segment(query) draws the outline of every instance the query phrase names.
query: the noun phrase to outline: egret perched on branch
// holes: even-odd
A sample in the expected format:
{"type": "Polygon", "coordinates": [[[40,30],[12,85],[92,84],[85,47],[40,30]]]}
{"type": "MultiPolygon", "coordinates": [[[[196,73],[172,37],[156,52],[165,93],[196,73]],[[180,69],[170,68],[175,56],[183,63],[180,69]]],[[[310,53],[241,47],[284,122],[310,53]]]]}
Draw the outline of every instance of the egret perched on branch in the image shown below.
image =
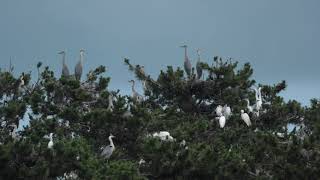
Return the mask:
{"type": "Polygon", "coordinates": [[[106,159],[110,158],[110,157],[115,149],[115,146],[113,142],[112,138],[116,137],[114,136],[111,134],[110,133],[109,139],[108,137],[110,143],[109,145],[104,147],[103,151],[101,152],[101,156],[105,158],[106,159]]]}
{"type": "Polygon", "coordinates": [[[231,115],[232,114],[231,109],[228,105],[225,105],[223,108],[223,112],[222,110],[223,115],[223,117],[224,115],[227,120],[231,115]]]}
{"type": "Polygon", "coordinates": [[[254,112],[253,111],[253,107],[249,105],[251,104],[250,103],[249,99],[245,99],[247,103],[247,108],[250,113],[254,112]]]}
{"type": "Polygon", "coordinates": [[[252,125],[251,124],[250,118],[248,114],[243,111],[245,110],[241,110],[241,117],[244,122],[245,122],[248,127],[252,125]]]}
{"type": "Polygon", "coordinates": [[[191,63],[188,57],[187,52],[187,45],[182,45],[184,46],[179,46],[185,49],[185,57],[184,64],[184,68],[189,78],[191,76],[191,72],[192,68],[191,63]]]}
{"type": "Polygon", "coordinates": [[[107,110],[111,112],[112,112],[114,108],[113,101],[113,95],[110,93],[108,97],[108,105],[107,110]]]}
{"type": "Polygon", "coordinates": [[[141,103],[144,99],[142,95],[140,95],[137,91],[136,93],[135,86],[135,81],[133,80],[128,81],[132,83],[132,97],[135,102],[141,103]]]}
{"type": "Polygon", "coordinates": [[[223,115],[223,107],[220,105],[218,105],[215,110],[217,116],[219,116],[219,117],[223,115]]]}
{"type": "Polygon", "coordinates": [[[53,141],[53,133],[49,133],[51,134],[49,136],[50,140],[48,144],[48,149],[52,149],[54,144],[53,141]]]}
{"type": "Polygon", "coordinates": [[[61,76],[64,77],[68,77],[70,75],[69,70],[65,62],[65,60],[66,52],[64,51],[62,51],[57,54],[60,54],[62,55],[62,72],[61,76]]]}
{"type": "Polygon", "coordinates": [[[83,49],[81,49],[80,52],[80,58],[78,62],[75,67],[75,76],[76,80],[80,80],[82,75],[83,69],[83,64],[84,54],[85,50],[83,49]]]}
{"type": "Polygon", "coordinates": [[[157,137],[161,139],[159,140],[166,141],[173,141],[174,139],[170,134],[169,132],[165,131],[160,131],[158,134],[157,132],[152,135],[153,137],[157,137]]]}
{"type": "Polygon", "coordinates": [[[12,131],[10,132],[10,136],[15,140],[16,140],[18,135],[17,134],[17,125],[14,124],[9,126],[13,127],[12,131]]]}
{"type": "Polygon", "coordinates": [[[224,128],[226,121],[226,117],[224,116],[220,116],[219,118],[219,122],[220,128],[224,128]]]}
{"type": "Polygon", "coordinates": [[[198,58],[196,66],[197,73],[197,77],[199,80],[202,76],[203,70],[201,66],[201,55],[200,57],[201,50],[199,49],[197,49],[197,52],[198,58]]]}
{"type": "Polygon", "coordinates": [[[261,91],[261,87],[257,88],[259,89],[255,88],[254,87],[255,92],[256,102],[256,109],[259,113],[259,111],[262,107],[262,100],[261,91]]]}

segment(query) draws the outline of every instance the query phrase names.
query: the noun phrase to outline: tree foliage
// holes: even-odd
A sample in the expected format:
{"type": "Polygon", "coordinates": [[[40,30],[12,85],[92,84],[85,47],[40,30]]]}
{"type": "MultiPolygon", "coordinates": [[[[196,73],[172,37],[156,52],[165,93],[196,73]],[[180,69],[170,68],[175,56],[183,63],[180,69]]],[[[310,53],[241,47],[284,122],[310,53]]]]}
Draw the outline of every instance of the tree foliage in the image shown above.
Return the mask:
{"type": "Polygon", "coordinates": [[[29,74],[22,73],[19,77],[15,77],[12,72],[0,71],[0,178],[5,179],[70,179],[69,174],[76,174],[76,179],[316,179],[320,173],[320,101],[313,99],[310,107],[302,107],[300,103],[294,100],[286,102],[278,94],[286,88],[286,81],[273,85],[258,84],[251,77],[254,71],[248,62],[240,68],[237,62],[227,61],[215,56],[213,64],[200,63],[207,76],[203,79],[197,79],[194,73],[188,78],[183,69],[170,66],[160,72],[156,80],[144,72],[142,65],[132,65],[127,58],[125,63],[138,81],[145,82],[146,88],[144,93],[145,99],[142,103],[137,103],[129,96],[120,95],[119,91],[107,90],[111,78],[105,76],[106,67],[101,66],[89,72],[81,82],[72,77],[57,77],[49,67],[42,67],[41,63],[37,64],[38,78],[32,82],[29,74]],[[262,87],[263,107],[260,115],[250,114],[252,126],[248,127],[241,119],[240,110],[246,110],[246,98],[255,103],[254,86],[262,87]],[[214,112],[217,105],[229,105],[232,109],[232,116],[227,120],[225,128],[220,128],[214,112]],[[109,160],[100,156],[102,146],[109,145],[108,136],[114,134],[115,150],[109,160]],[[164,141],[151,135],[160,131],[169,131],[174,141],[164,141]],[[14,126],[19,127],[20,120],[25,120],[27,116],[31,122],[22,130],[16,131],[14,126]],[[47,136],[52,132],[54,144],[52,150],[47,147],[49,140],[47,136]],[[114,109],[108,109],[112,94],[114,109]],[[288,130],[288,124],[295,127],[292,131],[288,130]],[[124,116],[129,112],[131,116],[124,116]]]}

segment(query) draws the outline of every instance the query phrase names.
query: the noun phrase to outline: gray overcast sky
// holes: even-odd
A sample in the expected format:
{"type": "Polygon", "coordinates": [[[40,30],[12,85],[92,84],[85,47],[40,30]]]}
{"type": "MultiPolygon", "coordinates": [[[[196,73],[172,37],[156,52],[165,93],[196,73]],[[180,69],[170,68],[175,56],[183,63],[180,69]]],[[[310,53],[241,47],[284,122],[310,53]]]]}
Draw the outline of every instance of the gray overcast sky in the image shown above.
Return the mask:
{"type": "Polygon", "coordinates": [[[2,68],[8,66],[9,57],[13,57],[16,72],[35,70],[35,64],[40,60],[60,74],[61,60],[56,53],[64,48],[67,52],[67,63],[72,71],[78,59],[80,47],[86,49],[88,54],[85,63],[85,72],[101,64],[109,67],[107,74],[112,77],[110,89],[119,89],[127,93],[129,85],[127,81],[131,75],[123,64],[121,56],[129,56],[133,64],[145,64],[147,72],[155,75],[168,65],[181,66],[183,62],[183,50],[177,47],[184,41],[188,43],[190,47],[189,56],[195,59],[195,48],[204,48],[203,59],[209,61],[213,56],[232,57],[240,63],[249,62],[254,66],[254,78],[259,82],[272,84],[282,80],[287,80],[289,87],[283,95],[288,99],[297,99],[305,104],[313,97],[319,97],[320,84],[318,68],[320,64],[319,58],[320,46],[320,0],[232,0],[124,0],[0,0],[0,64],[2,68]]]}

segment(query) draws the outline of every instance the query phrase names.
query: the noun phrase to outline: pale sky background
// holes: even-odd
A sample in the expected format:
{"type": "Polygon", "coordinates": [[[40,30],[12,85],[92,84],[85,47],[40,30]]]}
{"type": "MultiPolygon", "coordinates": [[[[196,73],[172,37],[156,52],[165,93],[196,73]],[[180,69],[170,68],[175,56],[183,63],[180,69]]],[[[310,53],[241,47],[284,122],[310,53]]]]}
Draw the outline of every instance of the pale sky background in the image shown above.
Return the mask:
{"type": "Polygon", "coordinates": [[[273,84],[286,79],[289,85],[283,96],[287,99],[296,99],[304,104],[308,104],[309,100],[314,97],[320,97],[319,60],[320,44],[320,0],[314,0],[207,0],[53,0],[0,0],[0,68],[8,68],[10,56],[15,66],[15,72],[35,70],[36,63],[40,61],[54,69],[60,76],[61,70],[61,57],[56,53],[60,50],[67,50],[67,63],[72,72],[79,56],[79,49],[84,48],[88,53],[85,60],[85,72],[101,64],[109,68],[106,74],[112,77],[110,89],[119,89],[124,93],[129,92],[128,80],[132,78],[121,57],[128,56],[133,64],[144,64],[147,72],[155,76],[168,65],[183,66],[183,50],[177,47],[183,42],[187,42],[190,48],[189,54],[194,64],[196,56],[195,48],[204,48],[203,59],[209,62],[213,56],[231,57],[242,64],[249,61],[254,69],[254,78],[261,83],[273,84]]]}

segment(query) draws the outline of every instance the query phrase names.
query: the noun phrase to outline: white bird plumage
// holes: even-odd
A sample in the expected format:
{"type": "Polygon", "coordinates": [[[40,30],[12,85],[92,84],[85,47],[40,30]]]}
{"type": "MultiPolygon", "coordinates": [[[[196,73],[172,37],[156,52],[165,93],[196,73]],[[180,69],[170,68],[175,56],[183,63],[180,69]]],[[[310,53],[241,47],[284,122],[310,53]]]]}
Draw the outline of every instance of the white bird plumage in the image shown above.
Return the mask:
{"type": "Polygon", "coordinates": [[[250,107],[250,103],[249,99],[245,99],[247,103],[247,110],[252,113],[254,109],[251,105],[250,107]]]}
{"type": "Polygon", "coordinates": [[[183,46],[179,46],[185,49],[184,65],[184,68],[189,78],[191,76],[192,66],[187,54],[187,47],[189,46],[185,45],[181,45],[183,46]]]}
{"type": "Polygon", "coordinates": [[[261,87],[257,88],[254,88],[256,100],[256,104],[255,109],[259,112],[262,107],[262,100],[261,91],[261,87]]]}
{"type": "Polygon", "coordinates": [[[225,116],[220,116],[219,118],[219,122],[220,128],[224,128],[226,121],[226,120],[225,116]]]}
{"type": "Polygon", "coordinates": [[[221,116],[223,115],[223,107],[220,105],[218,105],[215,110],[216,115],[220,117],[221,116]]]}
{"type": "Polygon", "coordinates": [[[135,102],[142,103],[140,102],[144,101],[144,97],[138,93],[135,89],[135,81],[133,80],[128,81],[131,83],[132,83],[132,97],[135,102]]]}
{"type": "Polygon", "coordinates": [[[108,105],[107,110],[111,112],[112,112],[114,108],[113,99],[113,95],[110,93],[108,97],[108,105]]]}
{"type": "Polygon", "coordinates": [[[53,133],[49,133],[51,134],[49,135],[50,141],[48,143],[48,149],[52,149],[54,144],[53,141],[53,133]]]}
{"type": "Polygon", "coordinates": [[[163,141],[174,141],[174,139],[170,134],[169,132],[165,131],[160,131],[159,133],[157,132],[152,135],[153,137],[158,138],[163,141]]]}
{"type": "Polygon", "coordinates": [[[222,113],[223,115],[223,117],[224,115],[227,120],[232,114],[231,108],[227,105],[226,104],[223,108],[222,113]]]}
{"type": "Polygon", "coordinates": [[[109,159],[113,152],[114,152],[115,148],[115,146],[112,139],[113,138],[116,136],[113,136],[111,133],[109,137],[108,137],[110,144],[104,147],[102,153],[101,151],[101,156],[105,158],[105,159],[109,159]]]}
{"type": "Polygon", "coordinates": [[[244,122],[245,122],[248,127],[252,125],[251,124],[250,118],[248,114],[243,111],[245,110],[241,110],[241,117],[244,122]]]}
{"type": "Polygon", "coordinates": [[[11,130],[10,135],[15,141],[18,137],[17,130],[17,125],[14,124],[9,126],[13,127],[12,132],[11,130]]]}

